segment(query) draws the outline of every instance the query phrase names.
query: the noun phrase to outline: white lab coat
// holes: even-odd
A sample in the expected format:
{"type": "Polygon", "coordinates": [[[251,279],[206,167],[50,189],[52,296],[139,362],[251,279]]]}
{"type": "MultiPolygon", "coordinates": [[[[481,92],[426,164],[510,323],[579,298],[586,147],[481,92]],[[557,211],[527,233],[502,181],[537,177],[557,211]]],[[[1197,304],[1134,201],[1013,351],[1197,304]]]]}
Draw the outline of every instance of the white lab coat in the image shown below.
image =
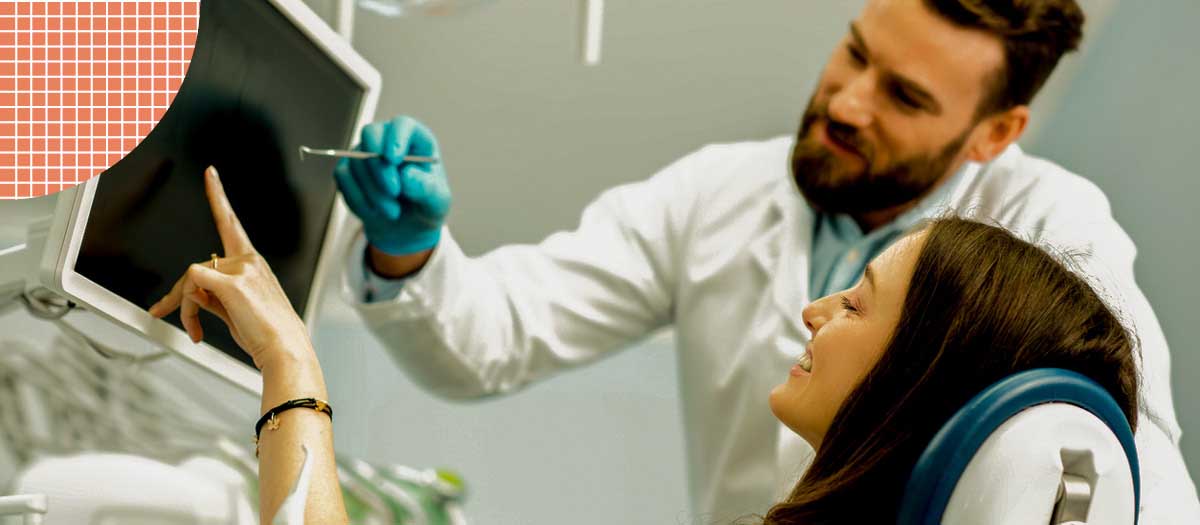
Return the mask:
{"type": "MultiPolygon", "coordinates": [[[[693,513],[717,524],[750,513],[763,513],[792,486],[811,457],[811,448],[776,420],[766,403],[770,389],[783,381],[809,337],[800,312],[811,299],[807,290],[813,214],[796,189],[789,173],[790,138],[768,141],[708,146],[678,161],[647,180],[610,189],[585,209],[578,230],[553,234],[538,245],[504,246],[476,259],[465,256],[447,230],[429,262],[392,301],[364,305],[353,274],[345,274],[342,285],[373,332],[415,381],[443,397],[468,398],[509,392],[563,369],[591,362],[662,327],[673,324],[676,336],[693,513]]],[[[1051,163],[1027,155],[1014,145],[988,166],[968,165],[946,196],[948,206],[967,216],[988,218],[1032,240],[1049,242],[1060,248],[1091,254],[1082,262],[1135,327],[1143,345],[1144,409],[1137,438],[1143,476],[1143,525],[1200,523],[1200,504],[1178,449],[1179,429],[1171,402],[1168,347],[1150,306],[1133,280],[1134,245],[1112,217],[1107,200],[1095,185],[1051,163]]],[[[350,247],[348,272],[361,272],[362,240],[350,247]]]]}

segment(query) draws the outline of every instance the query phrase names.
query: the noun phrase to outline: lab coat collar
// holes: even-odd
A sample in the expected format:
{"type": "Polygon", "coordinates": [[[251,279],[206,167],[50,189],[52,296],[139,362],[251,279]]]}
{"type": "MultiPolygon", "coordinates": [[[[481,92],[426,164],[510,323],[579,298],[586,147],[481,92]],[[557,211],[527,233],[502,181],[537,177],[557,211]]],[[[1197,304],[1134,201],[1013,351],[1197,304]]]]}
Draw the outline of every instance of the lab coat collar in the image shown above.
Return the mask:
{"type": "Polygon", "coordinates": [[[750,250],[756,263],[768,277],[769,289],[773,302],[782,316],[798,334],[808,334],[800,314],[808,299],[808,274],[811,249],[813,212],[804,200],[790,176],[776,186],[766,207],[761,229],[750,244],[750,250]]]}
{"type": "MultiPolygon", "coordinates": [[[[815,213],[804,199],[786,167],[783,180],[776,184],[766,207],[761,229],[750,244],[750,250],[756,263],[768,277],[773,302],[787,321],[798,333],[807,334],[801,315],[804,305],[811,301],[808,276],[810,269],[815,213]]],[[[960,195],[981,170],[981,164],[968,162],[949,180],[903,217],[904,227],[911,227],[922,219],[940,215],[960,195]]],[[[1021,152],[1014,143],[1000,156],[1006,158],[1021,152]]]]}
{"type": "MultiPolygon", "coordinates": [[[[754,260],[767,277],[768,286],[766,293],[771,294],[771,300],[781,320],[774,344],[790,358],[802,351],[810,336],[802,317],[803,308],[809,300],[808,275],[810,268],[814,213],[802,196],[789,175],[783,183],[777,184],[766,209],[762,228],[750,245],[754,260]]],[[[783,467],[776,470],[777,499],[784,497],[796,480],[794,473],[804,471],[814,458],[813,449],[785,425],[779,423],[775,442],[776,464],[783,467]]]]}

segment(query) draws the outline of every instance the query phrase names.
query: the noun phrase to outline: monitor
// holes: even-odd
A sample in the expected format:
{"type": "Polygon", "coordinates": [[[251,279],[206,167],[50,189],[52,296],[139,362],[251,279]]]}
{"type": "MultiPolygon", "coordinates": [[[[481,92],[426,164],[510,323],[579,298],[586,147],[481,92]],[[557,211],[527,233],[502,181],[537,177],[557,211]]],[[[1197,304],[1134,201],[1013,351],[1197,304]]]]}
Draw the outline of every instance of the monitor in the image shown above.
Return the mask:
{"type": "Polygon", "coordinates": [[[47,236],[41,281],[83,306],[174,351],[242,387],[257,393],[261,387],[257,372],[217,317],[201,315],[206,339],[200,346],[190,342],[175,313],[160,321],[144,311],[166,293],[191,263],[203,262],[222,249],[204,193],[203,170],[215,165],[231,202],[252,242],[270,265],[298,313],[311,327],[326,269],[340,258],[335,247],[347,212],[337,195],[332,158],[298,156],[299,145],[346,148],[353,144],[357,131],[372,118],[380,84],[379,74],[300,0],[239,1],[213,0],[202,2],[196,44],[189,68],[174,102],[150,134],[126,157],[99,176],[61,195],[47,236]]]}

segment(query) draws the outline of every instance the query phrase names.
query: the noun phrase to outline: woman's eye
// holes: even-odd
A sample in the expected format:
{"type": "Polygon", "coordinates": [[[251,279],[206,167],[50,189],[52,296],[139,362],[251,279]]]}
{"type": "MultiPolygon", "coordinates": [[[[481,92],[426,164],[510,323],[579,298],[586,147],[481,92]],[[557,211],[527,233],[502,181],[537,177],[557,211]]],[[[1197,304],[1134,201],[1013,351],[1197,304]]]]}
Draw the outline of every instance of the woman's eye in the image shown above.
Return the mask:
{"type": "Polygon", "coordinates": [[[841,299],[842,305],[845,310],[856,313],[860,310],[851,302],[849,298],[843,296],[841,299]]]}

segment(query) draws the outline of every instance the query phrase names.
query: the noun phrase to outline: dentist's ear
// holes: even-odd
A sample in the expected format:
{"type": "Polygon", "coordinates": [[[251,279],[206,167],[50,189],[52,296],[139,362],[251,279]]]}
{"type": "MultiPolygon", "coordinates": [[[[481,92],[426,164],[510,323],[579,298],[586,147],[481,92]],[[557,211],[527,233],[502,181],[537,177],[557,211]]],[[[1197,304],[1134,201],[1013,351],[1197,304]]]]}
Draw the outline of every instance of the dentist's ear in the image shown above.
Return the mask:
{"type": "Polygon", "coordinates": [[[1027,127],[1030,117],[1030,112],[1028,106],[1020,105],[984,118],[976,127],[971,136],[971,142],[968,148],[968,160],[980,163],[989,162],[999,155],[1012,144],[1019,140],[1027,127]]]}

